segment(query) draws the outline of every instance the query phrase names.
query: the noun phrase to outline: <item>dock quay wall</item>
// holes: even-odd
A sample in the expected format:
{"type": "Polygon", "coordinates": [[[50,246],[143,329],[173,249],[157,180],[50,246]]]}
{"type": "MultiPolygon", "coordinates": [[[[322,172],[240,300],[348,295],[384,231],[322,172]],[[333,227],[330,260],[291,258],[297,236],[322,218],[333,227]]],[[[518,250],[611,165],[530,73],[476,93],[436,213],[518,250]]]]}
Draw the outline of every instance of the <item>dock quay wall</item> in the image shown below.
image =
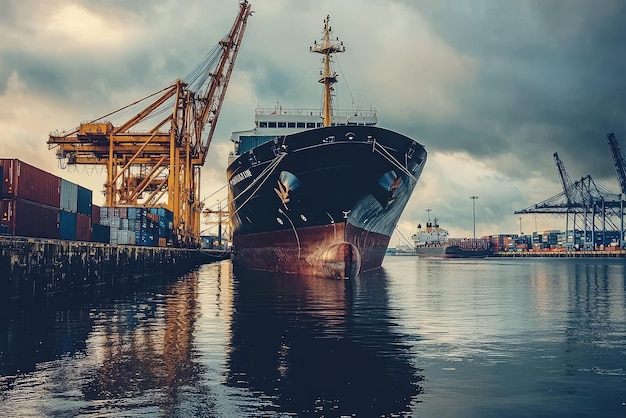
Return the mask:
{"type": "Polygon", "coordinates": [[[0,299],[24,296],[36,296],[63,290],[102,285],[116,285],[157,275],[183,273],[197,266],[217,259],[208,260],[206,254],[198,250],[181,248],[116,245],[100,243],[13,237],[0,237],[0,299]]]}
{"type": "Polygon", "coordinates": [[[497,252],[492,255],[496,257],[521,258],[626,258],[626,250],[594,251],[590,250],[588,251],[523,251],[497,252]]]}

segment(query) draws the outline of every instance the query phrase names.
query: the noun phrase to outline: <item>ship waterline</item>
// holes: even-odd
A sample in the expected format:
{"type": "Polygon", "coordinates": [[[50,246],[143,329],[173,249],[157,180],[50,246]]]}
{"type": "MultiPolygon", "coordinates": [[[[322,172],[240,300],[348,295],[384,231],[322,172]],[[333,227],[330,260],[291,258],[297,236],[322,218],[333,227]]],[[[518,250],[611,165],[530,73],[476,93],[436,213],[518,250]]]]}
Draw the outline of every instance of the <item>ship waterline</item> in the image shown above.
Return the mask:
{"type": "Polygon", "coordinates": [[[297,236],[291,230],[276,231],[240,236],[235,241],[236,254],[235,263],[252,270],[281,272],[287,274],[341,278],[354,277],[363,272],[378,268],[381,264],[390,238],[383,234],[371,233],[344,222],[298,229],[297,236]],[[359,238],[367,235],[368,245],[358,247],[359,238]]]}

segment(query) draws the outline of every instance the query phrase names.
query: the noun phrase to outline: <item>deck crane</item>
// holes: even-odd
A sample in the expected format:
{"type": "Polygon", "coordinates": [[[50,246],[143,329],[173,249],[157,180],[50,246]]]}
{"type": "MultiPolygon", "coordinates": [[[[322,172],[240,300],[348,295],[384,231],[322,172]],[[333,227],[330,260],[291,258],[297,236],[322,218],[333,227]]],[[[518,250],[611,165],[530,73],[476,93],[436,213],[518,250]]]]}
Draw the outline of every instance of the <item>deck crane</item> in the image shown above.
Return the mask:
{"type": "Polygon", "coordinates": [[[200,169],[204,165],[230,78],[251,11],[250,2],[243,0],[240,4],[240,10],[230,31],[207,55],[185,80],[176,80],[173,84],[138,101],[92,121],[84,123],[71,132],[50,134],[48,141],[49,148],[56,148],[57,157],[70,165],[105,165],[107,174],[105,189],[106,207],[165,207],[173,212],[174,219],[173,226],[178,245],[193,245],[199,242],[200,228],[200,215],[203,204],[200,199],[200,169]],[[132,117],[116,126],[105,118],[118,117],[135,109],[139,109],[132,117]]]}
{"type": "Polygon", "coordinates": [[[626,195],[626,162],[623,157],[621,152],[619,143],[615,137],[614,133],[610,132],[607,136],[611,153],[616,170],[617,176],[621,190],[622,195],[626,195]]]}

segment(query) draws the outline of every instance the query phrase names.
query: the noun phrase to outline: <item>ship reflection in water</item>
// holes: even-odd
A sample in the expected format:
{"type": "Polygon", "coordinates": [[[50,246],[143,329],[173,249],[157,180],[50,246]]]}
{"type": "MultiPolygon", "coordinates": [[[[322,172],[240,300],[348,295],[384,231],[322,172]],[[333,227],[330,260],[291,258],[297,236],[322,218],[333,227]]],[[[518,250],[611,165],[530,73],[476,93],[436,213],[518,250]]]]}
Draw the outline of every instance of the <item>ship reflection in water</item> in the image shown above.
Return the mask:
{"type": "Polygon", "coordinates": [[[378,416],[401,415],[414,409],[423,379],[404,337],[395,332],[387,294],[388,280],[383,271],[351,281],[258,274],[233,274],[231,262],[226,261],[205,266],[183,277],[120,290],[107,289],[5,307],[0,316],[0,414],[4,416],[30,415],[35,416],[212,416],[339,415],[378,416]]]}
{"type": "Polygon", "coordinates": [[[337,280],[235,270],[234,295],[234,308],[228,364],[228,384],[251,390],[267,401],[266,410],[322,416],[390,416],[408,413],[420,394],[423,377],[414,364],[415,357],[401,335],[396,333],[388,304],[387,281],[384,271],[364,273],[358,280],[337,280]]]}
{"type": "Polygon", "coordinates": [[[0,304],[0,416],[163,416],[167,417],[400,416],[497,418],[513,416],[544,417],[626,417],[625,379],[626,315],[626,265],[623,260],[574,259],[562,260],[442,259],[411,257],[388,257],[382,269],[345,280],[241,273],[228,261],[206,265],[187,275],[121,289],[105,289],[16,305],[0,304]]]}

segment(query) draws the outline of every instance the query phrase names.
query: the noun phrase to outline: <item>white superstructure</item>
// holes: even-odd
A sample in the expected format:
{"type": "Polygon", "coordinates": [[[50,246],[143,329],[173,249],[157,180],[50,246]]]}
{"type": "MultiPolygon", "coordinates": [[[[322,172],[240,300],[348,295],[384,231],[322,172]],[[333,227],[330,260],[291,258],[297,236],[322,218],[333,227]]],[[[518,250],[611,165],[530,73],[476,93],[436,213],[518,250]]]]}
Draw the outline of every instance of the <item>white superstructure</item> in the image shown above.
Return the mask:
{"type": "MultiPolygon", "coordinates": [[[[323,124],[322,109],[292,108],[283,108],[278,102],[274,108],[264,108],[258,107],[255,111],[255,127],[249,130],[232,132],[231,140],[234,144],[233,156],[239,155],[261,144],[269,141],[279,136],[283,136],[307,129],[321,128],[323,124]]],[[[376,110],[371,109],[367,110],[334,110],[332,126],[349,125],[375,126],[377,122],[376,110]]]]}
{"type": "Polygon", "coordinates": [[[416,247],[433,246],[438,246],[445,245],[448,241],[448,231],[440,228],[437,222],[437,218],[435,218],[434,223],[427,221],[426,228],[422,228],[420,223],[418,224],[417,231],[412,237],[416,247]]]}

